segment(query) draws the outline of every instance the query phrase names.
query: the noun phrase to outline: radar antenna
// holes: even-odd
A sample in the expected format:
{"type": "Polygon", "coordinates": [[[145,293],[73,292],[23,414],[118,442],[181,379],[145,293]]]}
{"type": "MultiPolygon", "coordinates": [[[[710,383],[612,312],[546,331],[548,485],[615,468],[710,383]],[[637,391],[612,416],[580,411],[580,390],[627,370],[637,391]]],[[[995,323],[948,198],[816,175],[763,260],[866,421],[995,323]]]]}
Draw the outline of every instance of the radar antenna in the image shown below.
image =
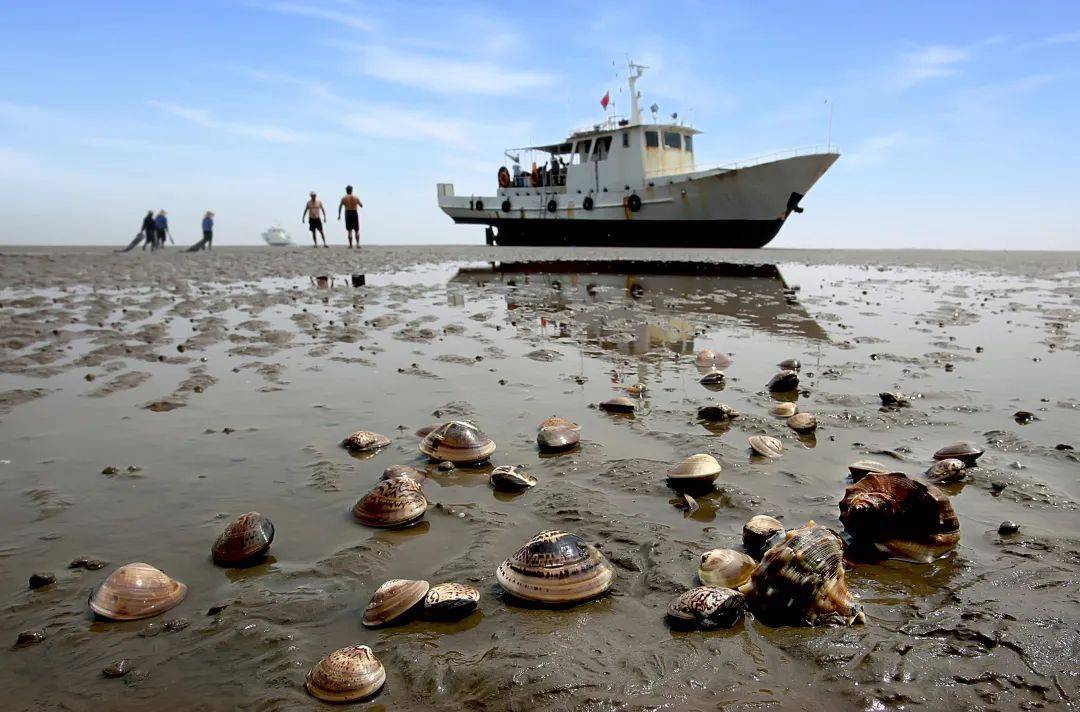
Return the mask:
{"type": "Polygon", "coordinates": [[[630,124],[641,124],[641,116],[638,102],[640,95],[636,90],[636,82],[643,74],[643,70],[648,69],[647,66],[636,64],[631,60],[628,59],[628,79],[631,107],[630,124]]]}

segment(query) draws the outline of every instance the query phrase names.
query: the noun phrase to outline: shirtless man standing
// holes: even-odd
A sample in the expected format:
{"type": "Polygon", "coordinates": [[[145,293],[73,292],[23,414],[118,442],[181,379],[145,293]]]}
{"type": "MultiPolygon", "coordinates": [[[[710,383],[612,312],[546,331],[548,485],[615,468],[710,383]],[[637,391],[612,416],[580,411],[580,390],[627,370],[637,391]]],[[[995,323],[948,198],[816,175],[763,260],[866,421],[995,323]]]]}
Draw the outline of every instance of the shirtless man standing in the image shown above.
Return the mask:
{"type": "Polygon", "coordinates": [[[338,220],[340,221],[343,208],[345,212],[345,223],[349,247],[353,247],[353,236],[355,232],[356,246],[359,249],[359,218],[358,209],[364,206],[357,196],[353,195],[353,187],[350,185],[346,187],[346,194],[339,203],[338,220]]]}
{"type": "Polygon", "coordinates": [[[321,200],[318,199],[314,191],[310,193],[310,199],[306,204],[302,218],[302,222],[306,220],[312,234],[313,242],[313,247],[318,248],[318,241],[316,237],[316,230],[322,237],[324,247],[327,247],[323,226],[323,222],[326,218],[325,209],[321,200]]]}

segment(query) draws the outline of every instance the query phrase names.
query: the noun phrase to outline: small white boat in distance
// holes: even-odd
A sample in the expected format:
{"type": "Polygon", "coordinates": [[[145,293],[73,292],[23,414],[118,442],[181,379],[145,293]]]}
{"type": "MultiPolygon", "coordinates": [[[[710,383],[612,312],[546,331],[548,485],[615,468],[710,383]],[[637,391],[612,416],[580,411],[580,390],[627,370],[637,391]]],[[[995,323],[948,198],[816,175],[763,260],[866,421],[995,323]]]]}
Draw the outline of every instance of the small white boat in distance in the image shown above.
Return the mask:
{"type": "Polygon", "coordinates": [[[650,106],[651,121],[643,120],[635,84],[646,68],[630,62],[628,71],[630,117],[612,116],[588,128],[572,132],[564,141],[508,150],[510,165],[497,168],[498,186],[494,194],[457,196],[452,183],[437,184],[438,205],[455,223],[486,225],[487,244],[514,245],[757,248],[771,242],[791,214],[803,212],[799,202],[840,155],[830,146],[797,150],[704,169],[694,163],[699,131],[676,118],[657,120],[658,106],[650,106]]]}
{"type": "Polygon", "coordinates": [[[263,232],[261,236],[267,245],[279,247],[286,246],[291,246],[293,243],[289,233],[279,226],[274,226],[263,232]]]}

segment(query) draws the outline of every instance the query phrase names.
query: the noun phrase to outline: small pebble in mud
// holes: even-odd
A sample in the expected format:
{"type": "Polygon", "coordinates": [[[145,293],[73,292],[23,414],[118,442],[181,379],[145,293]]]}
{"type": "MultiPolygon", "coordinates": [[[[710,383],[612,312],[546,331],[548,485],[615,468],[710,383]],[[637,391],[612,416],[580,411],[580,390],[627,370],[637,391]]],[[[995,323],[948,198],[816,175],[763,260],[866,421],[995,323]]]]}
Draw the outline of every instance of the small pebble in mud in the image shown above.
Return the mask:
{"type": "Polygon", "coordinates": [[[127,465],[127,472],[132,473],[138,472],[142,470],[141,466],[135,464],[127,465]]]}
{"type": "Polygon", "coordinates": [[[119,469],[114,466],[107,466],[102,470],[102,474],[107,475],[114,475],[119,473],[119,469]]]}
{"type": "Polygon", "coordinates": [[[1033,413],[1026,411],[1020,410],[1015,412],[1013,416],[1014,420],[1019,424],[1028,424],[1036,419],[1033,413]]]}
{"type": "Polygon", "coordinates": [[[76,569],[81,568],[89,570],[98,570],[108,565],[108,562],[95,559],[89,559],[86,557],[81,557],[72,561],[69,565],[69,569],[76,569]]]}
{"type": "Polygon", "coordinates": [[[46,637],[45,631],[23,631],[18,634],[16,645],[18,647],[26,647],[43,641],[46,637]]]}
{"type": "Polygon", "coordinates": [[[167,621],[164,625],[164,630],[167,632],[176,632],[186,628],[191,624],[186,618],[177,618],[167,621]]]}
{"type": "Polygon", "coordinates": [[[235,429],[230,427],[227,427],[223,428],[222,433],[226,434],[230,434],[235,432],[235,429]]]}
{"type": "Polygon", "coordinates": [[[181,353],[185,352],[186,350],[185,345],[181,344],[177,346],[177,351],[181,353]]]}
{"type": "Polygon", "coordinates": [[[214,616],[218,614],[228,607],[228,604],[224,604],[211,607],[207,610],[207,616],[214,616]]]}
{"type": "Polygon", "coordinates": [[[977,354],[978,353],[983,353],[984,351],[984,347],[980,346],[977,346],[975,350],[977,354]]]}
{"type": "Polygon", "coordinates": [[[196,385],[193,387],[193,391],[200,394],[204,392],[204,387],[201,385],[196,385]]]}
{"type": "Polygon", "coordinates": [[[1007,483],[999,481],[995,481],[991,483],[991,487],[994,493],[996,494],[1001,492],[1007,487],[1007,483]]]}
{"type": "Polygon", "coordinates": [[[952,372],[955,368],[954,364],[949,363],[945,364],[944,369],[947,372],[952,372]]]}
{"type": "Polygon", "coordinates": [[[95,374],[91,373],[89,373],[84,376],[85,381],[91,382],[95,380],[96,378],[95,374]]]}
{"type": "Polygon", "coordinates": [[[111,663],[102,669],[102,675],[107,678],[117,678],[122,677],[130,672],[132,668],[132,664],[130,660],[126,659],[121,659],[111,663]]]}
{"type": "Polygon", "coordinates": [[[1009,535],[1017,533],[1019,530],[1019,525],[1011,521],[1006,520],[1001,523],[998,528],[998,533],[1001,535],[1009,535]]]}
{"type": "Polygon", "coordinates": [[[158,623],[150,623],[137,633],[141,637],[154,637],[161,633],[163,629],[162,625],[158,623]]]}
{"type": "Polygon", "coordinates": [[[454,463],[449,461],[444,461],[439,463],[438,468],[441,471],[447,472],[452,471],[456,469],[454,463]]]}
{"type": "Polygon", "coordinates": [[[54,583],[56,579],[55,575],[47,573],[33,573],[29,578],[29,589],[37,589],[54,583]]]}
{"type": "Polygon", "coordinates": [[[1062,451],[1073,451],[1074,449],[1072,445],[1060,443],[1055,446],[1055,450],[1062,451]]]}

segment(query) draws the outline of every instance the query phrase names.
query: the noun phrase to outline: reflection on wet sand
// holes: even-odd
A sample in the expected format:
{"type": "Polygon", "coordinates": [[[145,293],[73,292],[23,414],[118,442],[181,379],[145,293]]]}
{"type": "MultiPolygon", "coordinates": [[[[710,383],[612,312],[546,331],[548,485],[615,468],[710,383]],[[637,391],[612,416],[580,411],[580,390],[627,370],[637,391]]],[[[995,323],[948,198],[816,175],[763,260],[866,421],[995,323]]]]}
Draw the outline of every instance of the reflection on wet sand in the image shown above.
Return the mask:
{"type": "Polygon", "coordinates": [[[543,327],[556,337],[571,336],[570,321],[581,319],[573,305],[607,303],[609,310],[601,317],[585,317],[584,336],[589,342],[630,355],[643,354],[660,345],[679,354],[694,353],[699,326],[684,315],[693,314],[727,317],[757,329],[814,340],[828,340],[827,334],[794,298],[794,293],[774,264],[751,265],[716,262],[663,262],[615,260],[611,261],[549,261],[492,263],[489,267],[460,269],[450,282],[484,287],[495,283],[510,288],[506,296],[508,308],[545,314],[543,327]],[[615,320],[636,320],[632,341],[610,339],[615,332],[607,324],[615,320]]]}

